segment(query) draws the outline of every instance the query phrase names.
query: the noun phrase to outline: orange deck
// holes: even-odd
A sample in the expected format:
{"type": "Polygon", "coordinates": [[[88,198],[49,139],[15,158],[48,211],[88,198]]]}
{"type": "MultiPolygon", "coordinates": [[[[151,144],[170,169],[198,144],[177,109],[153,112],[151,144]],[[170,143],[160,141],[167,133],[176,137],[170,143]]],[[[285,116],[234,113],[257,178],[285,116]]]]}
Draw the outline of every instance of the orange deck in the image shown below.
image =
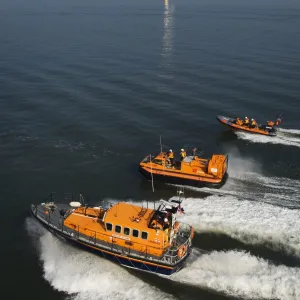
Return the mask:
{"type": "Polygon", "coordinates": [[[160,175],[175,177],[184,179],[188,179],[195,180],[201,182],[220,183],[222,180],[227,170],[227,155],[214,155],[209,159],[200,158],[197,156],[193,156],[186,157],[182,162],[176,161],[172,167],[167,160],[167,155],[164,151],[155,157],[151,162],[146,160],[146,158],[140,163],[140,167],[149,173],[160,175]]]}

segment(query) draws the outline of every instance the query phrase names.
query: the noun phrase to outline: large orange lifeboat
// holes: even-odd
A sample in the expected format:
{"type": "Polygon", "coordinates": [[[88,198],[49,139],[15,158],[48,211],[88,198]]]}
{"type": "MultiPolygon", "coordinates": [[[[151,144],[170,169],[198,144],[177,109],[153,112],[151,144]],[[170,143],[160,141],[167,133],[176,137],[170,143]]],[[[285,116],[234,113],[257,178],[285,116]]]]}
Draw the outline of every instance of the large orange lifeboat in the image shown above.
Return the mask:
{"type": "Polygon", "coordinates": [[[180,196],[176,199],[171,199],[167,201],[161,200],[158,209],[150,209],[147,205],[141,206],[131,203],[121,202],[105,206],[92,206],[71,200],[69,204],[58,203],[54,202],[54,194],[50,193],[47,202],[39,204],[31,204],[31,211],[34,217],[51,232],[77,245],[81,246],[121,265],[131,268],[164,275],[169,275],[180,270],[184,265],[185,259],[190,255],[194,233],[193,226],[177,221],[177,214],[183,213],[180,196]]]}
{"type": "Polygon", "coordinates": [[[148,155],[141,161],[139,167],[140,171],[146,178],[150,180],[183,185],[189,185],[202,187],[207,186],[217,188],[219,188],[225,184],[228,177],[227,169],[228,167],[228,156],[223,154],[214,154],[209,158],[202,158],[201,153],[195,148],[190,149],[182,149],[186,154],[178,160],[175,156],[170,159],[170,152],[161,152],[156,155],[148,155]]]}
{"type": "Polygon", "coordinates": [[[233,130],[240,131],[268,136],[276,136],[277,132],[277,128],[282,121],[281,116],[283,115],[281,114],[274,123],[274,121],[267,121],[266,124],[261,125],[257,123],[254,119],[250,119],[250,121],[246,116],[245,120],[241,120],[240,118],[233,118],[222,116],[221,115],[217,116],[217,119],[220,123],[233,130]]]}

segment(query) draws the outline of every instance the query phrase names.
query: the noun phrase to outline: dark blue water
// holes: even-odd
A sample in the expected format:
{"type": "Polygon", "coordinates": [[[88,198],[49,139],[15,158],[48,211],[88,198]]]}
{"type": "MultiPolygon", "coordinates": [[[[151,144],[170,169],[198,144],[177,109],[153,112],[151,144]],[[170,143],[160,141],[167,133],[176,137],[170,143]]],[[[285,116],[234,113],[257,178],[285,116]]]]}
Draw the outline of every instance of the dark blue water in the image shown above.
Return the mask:
{"type": "Polygon", "coordinates": [[[94,1],[31,1],[3,2],[0,6],[0,147],[1,167],[0,171],[2,206],[0,215],[2,226],[2,294],[12,299],[153,299],[158,297],[164,299],[300,299],[300,226],[299,215],[300,169],[299,165],[300,131],[299,117],[300,109],[300,5],[296,2],[224,3],[169,0],[114,2],[94,1]],[[40,202],[51,191],[83,193],[88,200],[96,203],[104,199],[115,200],[151,201],[170,198],[176,194],[176,186],[155,184],[155,190],[138,174],[137,164],[146,155],[158,151],[160,136],[163,144],[177,152],[185,144],[192,144],[204,149],[207,156],[213,153],[227,153],[229,157],[229,180],[221,190],[186,188],[184,221],[193,224],[196,230],[195,251],[187,267],[170,280],[126,270],[102,259],[69,246],[45,232],[29,217],[28,210],[31,203],[40,202]],[[218,115],[255,117],[260,123],[273,118],[284,111],[284,121],[277,137],[269,138],[227,131],[215,120],[218,115]]]}

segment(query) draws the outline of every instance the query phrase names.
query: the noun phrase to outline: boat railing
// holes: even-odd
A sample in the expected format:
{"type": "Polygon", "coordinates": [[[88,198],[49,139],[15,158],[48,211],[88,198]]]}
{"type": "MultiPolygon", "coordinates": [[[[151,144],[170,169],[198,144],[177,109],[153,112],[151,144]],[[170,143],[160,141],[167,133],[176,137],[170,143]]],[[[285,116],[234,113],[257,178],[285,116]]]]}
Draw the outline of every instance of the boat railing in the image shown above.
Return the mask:
{"type": "Polygon", "coordinates": [[[125,240],[122,238],[103,233],[78,225],[65,221],[64,217],[57,214],[51,214],[51,208],[47,211],[44,206],[33,205],[33,213],[49,226],[71,237],[70,238],[83,241],[95,246],[99,246],[106,249],[122,255],[129,255],[141,258],[146,258],[154,261],[158,261],[170,264],[175,264],[184,258],[189,253],[191,246],[191,226],[180,222],[180,227],[177,233],[184,241],[177,246],[169,246],[166,250],[162,251],[163,249],[159,247],[151,246],[142,244],[135,241],[125,240]],[[182,253],[180,249],[184,249],[182,253]]]}
{"type": "Polygon", "coordinates": [[[171,261],[178,261],[187,254],[190,250],[192,242],[191,243],[193,236],[192,227],[189,225],[184,223],[180,223],[180,227],[176,235],[180,237],[183,242],[176,246],[171,246],[165,254],[164,256],[168,259],[169,258],[170,259],[171,257],[171,261]],[[180,255],[181,248],[182,249],[183,249],[181,253],[180,255]]]}

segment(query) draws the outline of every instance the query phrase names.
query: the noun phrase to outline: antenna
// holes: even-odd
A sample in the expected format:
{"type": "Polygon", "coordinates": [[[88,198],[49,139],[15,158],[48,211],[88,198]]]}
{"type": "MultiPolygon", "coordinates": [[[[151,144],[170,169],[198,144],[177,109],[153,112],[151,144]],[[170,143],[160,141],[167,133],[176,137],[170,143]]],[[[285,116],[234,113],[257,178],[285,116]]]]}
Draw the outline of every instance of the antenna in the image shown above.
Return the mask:
{"type": "Polygon", "coordinates": [[[161,152],[162,154],[162,148],[161,135],[160,136],[160,142],[161,152]]]}
{"type": "Polygon", "coordinates": [[[83,197],[81,193],[80,194],[80,202],[83,206],[85,203],[83,202],[85,202],[83,197]]]}
{"type": "Polygon", "coordinates": [[[150,157],[151,171],[151,175],[152,187],[153,193],[154,191],[154,186],[153,179],[152,166],[152,162],[151,155],[150,153],[150,157]]]}

